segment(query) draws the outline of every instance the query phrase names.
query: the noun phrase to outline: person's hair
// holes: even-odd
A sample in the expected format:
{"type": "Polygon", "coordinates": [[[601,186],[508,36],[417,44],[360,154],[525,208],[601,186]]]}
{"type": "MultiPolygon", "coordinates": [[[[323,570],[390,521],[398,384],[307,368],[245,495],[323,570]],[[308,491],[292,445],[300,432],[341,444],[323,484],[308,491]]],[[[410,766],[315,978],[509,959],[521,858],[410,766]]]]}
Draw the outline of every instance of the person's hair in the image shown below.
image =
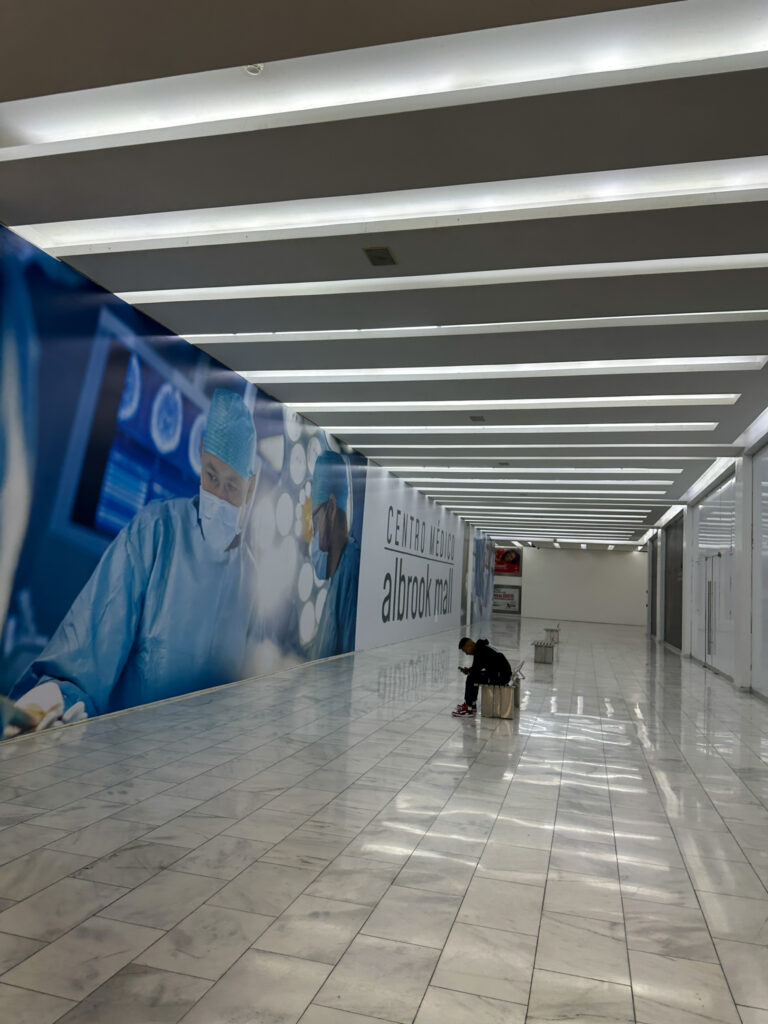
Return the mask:
{"type": "Polygon", "coordinates": [[[471,642],[471,637],[466,636],[461,638],[457,647],[462,651],[466,643],[471,642]]]}

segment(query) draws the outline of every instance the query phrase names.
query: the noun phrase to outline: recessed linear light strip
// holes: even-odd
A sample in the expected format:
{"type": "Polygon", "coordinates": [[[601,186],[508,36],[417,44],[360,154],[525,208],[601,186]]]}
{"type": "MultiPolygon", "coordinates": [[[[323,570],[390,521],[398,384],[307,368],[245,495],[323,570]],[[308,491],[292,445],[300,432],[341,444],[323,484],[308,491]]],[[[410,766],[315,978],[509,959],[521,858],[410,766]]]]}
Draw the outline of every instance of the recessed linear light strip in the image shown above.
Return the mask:
{"type": "MultiPolygon", "coordinates": [[[[442,450],[449,452],[464,450],[479,452],[496,450],[500,451],[525,450],[535,451],[553,449],[566,452],[565,456],[540,456],[544,458],[556,458],[571,459],[573,452],[583,450],[591,452],[596,450],[617,449],[625,450],[632,449],[652,450],[656,451],[669,449],[690,451],[701,450],[711,453],[713,448],[737,450],[737,445],[711,443],[646,443],[642,444],[627,442],[616,443],[584,442],[507,444],[478,442],[472,443],[443,444],[436,442],[421,444],[377,443],[373,444],[365,443],[361,446],[362,453],[385,450],[385,452],[406,450],[435,451],[442,450]]],[[[635,456],[612,455],[608,456],[594,456],[590,454],[579,458],[600,458],[611,459],[635,456]]],[[[671,456],[671,458],[692,458],[709,460],[712,454],[697,456],[671,456]]],[[[385,454],[380,458],[401,458],[399,454],[390,456],[385,454]]],[[[540,458],[537,456],[520,456],[520,458],[540,458]]],[[[420,458],[426,456],[414,456],[420,458]]]]}
{"type": "MultiPolygon", "coordinates": [[[[464,456],[432,454],[428,456],[431,460],[443,460],[444,464],[428,466],[415,464],[427,456],[423,455],[376,455],[369,458],[389,471],[412,469],[452,469],[457,472],[485,472],[491,470],[481,466],[456,467],[453,462],[497,462],[493,469],[500,472],[560,472],[560,467],[550,467],[529,468],[518,466],[518,462],[540,462],[544,461],[573,462],[673,462],[711,461],[711,456],[673,455],[666,456],[652,455],[556,455],[538,455],[534,456],[520,455],[504,456],[500,454],[464,456]],[[407,462],[411,465],[400,467],[400,463],[407,462]],[[396,466],[389,465],[390,461],[397,462],[396,466]],[[505,464],[499,464],[503,459],[505,464]]],[[[620,466],[613,468],[584,467],[583,472],[649,472],[682,473],[682,468],[669,468],[665,464],[654,468],[634,468],[620,466]]],[[[561,468],[565,472],[581,472],[582,470],[570,466],[561,468]]],[[[483,451],[486,446],[477,446],[479,451],[483,451]]]]}
{"type": "Polygon", "coordinates": [[[679,475],[684,471],[680,468],[656,467],[657,468],[636,467],[519,467],[509,466],[477,467],[473,466],[459,467],[436,465],[386,465],[387,472],[434,472],[456,474],[476,473],[481,474],[565,474],[606,475],[631,473],[642,475],[651,475],[661,473],[679,475]]]}
{"type": "MultiPolygon", "coordinates": [[[[768,319],[768,309],[743,309],[735,310],[706,311],[524,321],[513,321],[428,325],[393,326],[374,328],[341,328],[307,331],[244,332],[207,334],[185,334],[186,340],[205,346],[216,344],[294,342],[403,339],[423,337],[547,332],[591,329],[605,329],[764,321],[768,319]]],[[[40,248],[47,248],[31,238],[40,248]]]]}
{"type": "Polygon", "coordinates": [[[768,253],[737,254],[603,262],[554,266],[523,267],[455,273],[378,278],[374,277],[342,280],[328,280],[141,290],[117,293],[117,297],[130,304],[141,306],[155,304],[254,300],[267,298],[357,294],[495,286],[531,282],[597,279],[621,277],[763,269],[768,267],[768,253]]]}
{"type": "Polygon", "coordinates": [[[633,520],[646,518],[652,511],[651,507],[639,508],[624,512],[620,511],[608,513],[603,508],[582,508],[566,509],[562,507],[540,506],[460,505],[452,505],[450,509],[457,514],[466,515],[473,514],[477,515],[494,513],[512,516],[516,514],[534,514],[547,515],[551,517],[566,517],[573,515],[583,518],[609,517],[617,519],[626,519],[633,520]]]}
{"type": "Polygon", "coordinates": [[[649,486],[671,486],[675,483],[674,479],[618,479],[609,478],[605,479],[559,478],[541,479],[517,478],[513,476],[501,479],[477,478],[468,478],[464,477],[456,479],[450,476],[411,476],[399,478],[412,485],[435,484],[451,484],[456,483],[462,485],[471,483],[501,485],[528,484],[546,487],[552,484],[558,484],[575,485],[586,484],[594,486],[630,485],[649,486]]]}
{"type": "Polygon", "coordinates": [[[619,526],[609,523],[596,522],[592,524],[577,521],[561,522],[552,522],[546,519],[531,518],[514,522],[503,521],[467,519],[465,520],[485,529],[497,528],[520,529],[538,528],[547,530],[572,532],[578,529],[587,531],[602,530],[616,535],[627,534],[633,534],[646,528],[644,523],[631,524],[627,526],[619,526]]]}
{"type": "Polygon", "coordinates": [[[686,393],[679,394],[597,396],[572,396],[556,398],[463,399],[459,400],[381,401],[344,401],[284,402],[286,406],[302,413],[319,412],[357,412],[364,413],[387,412],[462,411],[466,409],[481,410],[544,410],[612,408],[646,406],[650,407],[732,405],[741,397],[740,393],[686,393]]]}
{"type": "Polygon", "coordinates": [[[556,540],[574,544],[583,542],[589,544],[621,545],[634,547],[638,546],[638,541],[630,541],[616,540],[604,536],[598,537],[570,536],[566,537],[558,534],[544,534],[537,532],[529,532],[525,534],[513,533],[494,533],[490,534],[491,539],[503,541],[514,540],[529,542],[544,541],[548,542],[556,540]]]}
{"type": "Polygon", "coordinates": [[[438,498],[441,492],[447,492],[453,497],[463,492],[474,495],[537,495],[541,498],[551,495],[591,495],[599,497],[603,497],[609,501],[613,496],[634,495],[640,498],[648,498],[654,496],[662,497],[667,493],[662,490],[574,490],[567,488],[547,490],[539,487],[418,487],[422,494],[438,498]]]}
{"type": "Polygon", "coordinates": [[[535,518],[553,520],[582,519],[586,521],[602,520],[615,522],[620,525],[628,525],[645,520],[649,513],[643,512],[614,513],[608,512],[592,512],[588,510],[568,509],[552,510],[548,509],[524,508],[508,511],[503,509],[475,510],[454,510],[456,514],[477,519],[528,519],[535,518]]]}
{"type": "Polygon", "coordinates": [[[732,0],[726,6],[713,0],[690,5],[668,4],[652,10],[623,10],[472,31],[272,61],[255,78],[242,67],[208,71],[11,101],[1,105],[0,127],[7,140],[5,159],[12,159],[239,132],[481,102],[764,67],[767,49],[765,16],[759,5],[732,0]]]}
{"type": "Polygon", "coordinates": [[[621,531],[634,531],[645,527],[645,517],[627,522],[623,521],[615,521],[599,517],[588,519],[582,516],[567,516],[556,518],[544,515],[516,516],[512,517],[498,516],[474,516],[469,513],[463,513],[462,518],[477,524],[497,523],[516,528],[525,523],[535,523],[541,526],[549,526],[557,528],[567,527],[571,524],[580,524],[585,528],[602,527],[606,529],[621,531]]]}
{"type": "MultiPolygon", "coordinates": [[[[449,510],[462,510],[480,508],[506,509],[511,508],[538,508],[542,502],[546,507],[555,510],[579,509],[584,510],[591,508],[596,504],[596,499],[573,495],[569,497],[547,493],[538,493],[534,495],[518,494],[514,496],[498,495],[493,492],[489,495],[463,492],[458,494],[438,494],[433,496],[434,501],[449,510]],[[479,501],[493,501],[493,505],[473,504],[466,503],[479,501]]],[[[622,512],[650,511],[655,508],[665,508],[675,502],[648,496],[641,498],[616,497],[601,492],[600,505],[603,510],[622,512]]]]}
{"type": "Polygon", "coordinates": [[[327,369],[264,370],[238,371],[248,381],[259,384],[331,383],[372,383],[409,381],[510,379],[547,378],[559,377],[690,372],[713,372],[761,370],[768,361],[768,355],[748,355],[744,356],[725,356],[572,361],[470,365],[327,369]]]}
{"type": "Polygon", "coordinates": [[[715,430],[719,424],[715,421],[686,421],[654,422],[643,422],[600,423],[488,424],[467,424],[435,425],[411,424],[355,425],[351,424],[333,425],[321,424],[326,432],[343,437],[388,434],[489,434],[592,433],[633,432],[637,433],[654,432],[702,432],[715,430]]]}
{"type": "Polygon", "coordinates": [[[646,521],[647,515],[633,516],[583,515],[576,513],[557,515],[545,512],[530,512],[526,514],[522,512],[516,512],[512,515],[507,515],[489,512],[481,515],[476,512],[460,512],[455,513],[475,522],[489,521],[500,522],[514,522],[536,520],[542,522],[571,522],[578,519],[582,519],[586,522],[606,522],[611,523],[615,526],[635,526],[646,521]]]}
{"type": "Polygon", "coordinates": [[[627,529],[616,529],[608,525],[596,524],[592,527],[577,523],[571,525],[565,524],[552,524],[545,521],[540,522],[535,520],[513,524],[501,522],[495,523],[484,523],[471,520],[467,521],[483,530],[507,529],[511,531],[529,532],[535,530],[552,533],[556,536],[566,536],[571,532],[598,533],[615,537],[629,537],[643,531],[643,524],[627,529]]]}
{"type": "Polygon", "coordinates": [[[58,257],[122,251],[145,251],[190,246],[249,243],[302,238],[362,235],[387,231],[446,228],[493,223],[765,200],[768,195],[768,157],[751,157],[506,180],[342,196],[329,196],[264,203],[19,225],[12,225],[14,231],[58,257]]]}

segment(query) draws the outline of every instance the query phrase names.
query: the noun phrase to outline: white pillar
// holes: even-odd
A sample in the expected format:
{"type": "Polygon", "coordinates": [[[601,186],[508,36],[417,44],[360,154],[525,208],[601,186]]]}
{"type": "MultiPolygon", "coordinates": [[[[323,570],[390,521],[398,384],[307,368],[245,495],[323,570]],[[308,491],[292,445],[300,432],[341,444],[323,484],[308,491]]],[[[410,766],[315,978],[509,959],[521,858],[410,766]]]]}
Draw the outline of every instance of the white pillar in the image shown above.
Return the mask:
{"type": "Polygon", "coordinates": [[[656,610],[657,622],[656,641],[659,645],[664,643],[665,625],[664,621],[665,613],[664,598],[665,594],[665,553],[666,539],[665,532],[662,528],[657,535],[656,558],[657,562],[656,571],[656,610]]]}
{"type": "Polygon", "coordinates": [[[466,592],[466,605],[465,628],[467,635],[470,633],[472,622],[472,601],[473,587],[474,565],[474,548],[475,528],[468,525],[466,527],[468,539],[467,573],[465,582],[466,592]]]}
{"type": "Polygon", "coordinates": [[[752,548],[753,524],[752,457],[746,456],[736,459],[735,474],[735,543],[733,567],[733,590],[732,599],[734,634],[734,685],[742,690],[750,690],[752,682],[752,588],[753,554],[752,548]]]}
{"type": "Polygon", "coordinates": [[[683,572],[682,605],[682,627],[681,650],[682,655],[690,657],[692,650],[693,589],[695,574],[697,515],[696,509],[688,506],[684,511],[683,572]]]}

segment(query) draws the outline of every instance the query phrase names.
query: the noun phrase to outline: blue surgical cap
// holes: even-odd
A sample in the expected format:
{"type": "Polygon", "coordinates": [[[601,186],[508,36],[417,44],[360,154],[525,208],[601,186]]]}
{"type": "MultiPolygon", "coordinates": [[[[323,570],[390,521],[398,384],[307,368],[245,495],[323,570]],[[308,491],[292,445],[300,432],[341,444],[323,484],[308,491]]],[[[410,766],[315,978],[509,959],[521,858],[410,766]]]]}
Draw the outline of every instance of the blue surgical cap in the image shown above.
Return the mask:
{"type": "Polygon", "coordinates": [[[313,473],[311,491],[313,509],[325,503],[333,493],[338,507],[346,510],[348,494],[346,463],[340,454],[332,451],[327,451],[319,455],[316,461],[313,473]]]}
{"type": "Polygon", "coordinates": [[[252,416],[240,395],[231,390],[219,388],[214,391],[203,437],[203,450],[222,460],[244,478],[249,478],[254,472],[254,452],[256,440],[256,432],[252,416]]]}

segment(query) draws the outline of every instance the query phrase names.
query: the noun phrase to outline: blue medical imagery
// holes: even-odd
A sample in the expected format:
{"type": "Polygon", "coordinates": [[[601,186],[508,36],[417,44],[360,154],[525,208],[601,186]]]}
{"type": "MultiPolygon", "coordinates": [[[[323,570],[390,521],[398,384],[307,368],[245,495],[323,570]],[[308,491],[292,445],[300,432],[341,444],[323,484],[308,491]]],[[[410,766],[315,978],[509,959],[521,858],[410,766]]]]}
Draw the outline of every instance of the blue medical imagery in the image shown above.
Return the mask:
{"type": "Polygon", "coordinates": [[[163,454],[168,454],[176,450],[181,439],[183,416],[182,400],[178,390],[171,384],[166,382],[159,390],[152,405],[151,424],[151,437],[158,451],[163,454]]]}
{"type": "Polygon", "coordinates": [[[128,360],[124,386],[118,409],[116,429],[104,471],[100,494],[92,526],[106,537],[114,538],[142,507],[152,500],[195,495],[199,487],[200,460],[199,446],[205,422],[206,397],[201,394],[198,404],[181,394],[180,389],[133,352],[128,360]]]}
{"type": "Polygon", "coordinates": [[[103,713],[280,670],[354,649],[358,566],[365,498],[366,459],[354,454],[343,454],[349,546],[330,579],[315,576],[309,548],[313,469],[320,454],[339,445],[323,431],[191,345],[77,273],[0,227],[0,246],[20,284],[2,314],[40,344],[27,416],[38,429],[39,443],[32,459],[33,491],[26,536],[16,563],[7,615],[0,623],[0,693],[17,699],[46,678],[59,684],[67,709],[82,700],[90,714],[103,713]],[[216,390],[230,391],[253,418],[255,471],[238,519],[237,543],[221,550],[206,536],[198,516],[202,437],[216,390]]]}
{"type": "Polygon", "coordinates": [[[129,362],[124,390],[118,410],[118,421],[123,422],[130,420],[138,409],[141,396],[141,370],[138,357],[132,353],[129,362]]]}

